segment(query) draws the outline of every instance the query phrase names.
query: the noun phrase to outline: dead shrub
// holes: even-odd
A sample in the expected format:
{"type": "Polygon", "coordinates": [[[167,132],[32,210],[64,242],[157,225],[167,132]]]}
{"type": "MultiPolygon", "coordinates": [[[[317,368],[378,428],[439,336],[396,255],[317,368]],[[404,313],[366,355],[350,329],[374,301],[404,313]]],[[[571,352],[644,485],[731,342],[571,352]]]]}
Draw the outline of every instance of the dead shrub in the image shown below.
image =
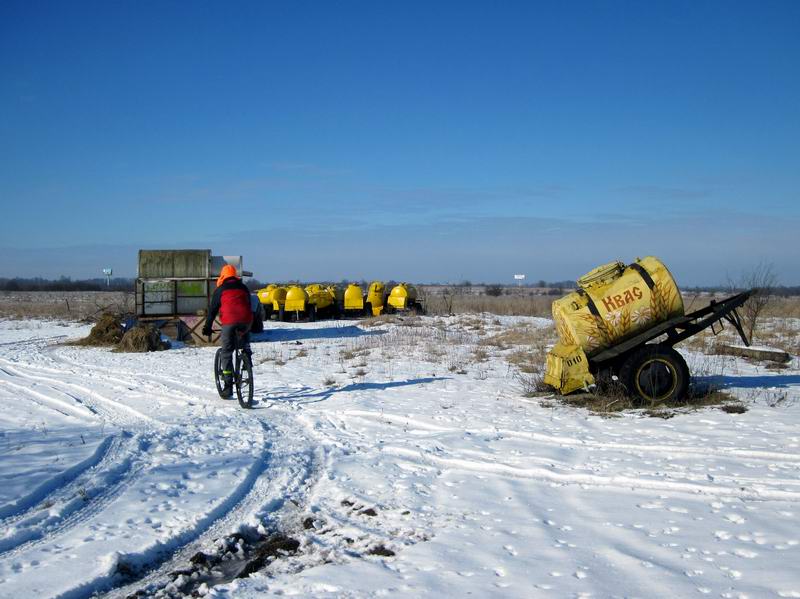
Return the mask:
{"type": "Polygon", "coordinates": [[[92,328],[88,336],[72,343],[75,345],[86,346],[106,346],[115,345],[121,341],[124,333],[120,316],[115,314],[105,313],[98,320],[92,328]]]}
{"type": "Polygon", "coordinates": [[[127,353],[140,353],[165,350],[170,348],[169,342],[162,341],[159,330],[154,326],[150,324],[138,325],[130,329],[125,333],[115,351],[127,353]]]}
{"type": "Polygon", "coordinates": [[[476,362],[481,363],[486,362],[489,356],[488,352],[484,349],[478,346],[473,352],[473,358],[476,362]]]}
{"type": "Polygon", "coordinates": [[[514,373],[513,377],[520,386],[524,397],[538,397],[554,395],[555,391],[550,386],[544,383],[544,368],[542,367],[537,371],[528,373],[518,372],[514,373]]]}

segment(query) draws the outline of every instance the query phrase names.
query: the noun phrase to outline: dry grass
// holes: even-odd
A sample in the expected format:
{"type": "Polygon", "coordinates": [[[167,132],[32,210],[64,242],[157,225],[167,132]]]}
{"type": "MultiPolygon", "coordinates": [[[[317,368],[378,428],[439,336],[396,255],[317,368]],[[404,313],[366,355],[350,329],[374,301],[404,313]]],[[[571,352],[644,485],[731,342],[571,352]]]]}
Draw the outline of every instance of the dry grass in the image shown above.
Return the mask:
{"type": "Polygon", "coordinates": [[[170,343],[161,340],[161,333],[156,327],[151,324],[146,324],[133,327],[125,333],[115,351],[125,353],[139,353],[155,351],[162,351],[170,348],[170,343]]]}
{"type": "Polygon", "coordinates": [[[19,319],[53,319],[75,321],[95,321],[103,312],[111,312],[119,314],[128,314],[134,312],[134,294],[127,292],[13,292],[1,291],[0,296],[0,318],[19,319]]]}
{"type": "Polygon", "coordinates": [[[68,343],[71,345],[88,346],[113,346],[118,344],[123,338],[123,329],[120,317],[114,314],[108,313],[103,313],[92,328],[88,336],[82,339],[68,343]]]}
{"type": "Polygon", "coordinates": [[[472,353],[473,360],[478,363],[482,363],[487,361],[489,356],[488,352],[482,347],[477,347],[479,348],[474,349],[472,353]]]}
{"type": "Polygon", "coordinates": [[[800,319],[800,297],[777,297],[764,309],[764,317],[780,319],[787,318],[795,318],[800,319]]]}
{"type": "Polygon", "coordinates": [[[696,390],[684,399],[666,402],[662,402],[649,406],[643,406],[638,399],[630,397],[624,390],[610,391],[603,393],[577,393],[565,396],[556,396],[556,401],[567,406],[583,408],[600,415],[614,415],[622,412],[642,410],[642,414],[649,417],[670,418],[680,413],[709,408],[717,408],[729,413],[743,413],[748,409],[736,398],[721,389],[709,389],[701,391],[696,390]]]}
{"type": "Polygon", "coordinates": [[[555,342],[556,336],[554,327],[539,327],[521,324],[509,328],[497,334],[486,337],[481,340],[481,344],[496,347],[501,349],[510,348],[516,346],[540,346],[555,342]]]}
{"type": "Polygon", "coordinates": [[[439,289],[425,294],[424,300],[427,313],[431,315],[464,314],[487,313],[501,315],[530,316],[550,317],[552,301],[558,296],[532,295],[523,290],[517,294],[497,296],[479,295],[456,291],[452,293],[444,289],[439,289]]]}
{"type": "MultiPolygon", "coordinates": [[[[796,355],[800,353],[800,297],[774,297],[762,314],[753,335],[752,343],[774,347],[796,355]]],[[[722,321],[723,331],[716,337],[710,328],[683,342],[682,346],[696,351],[713,352],[715,343],[734,344],[741,343],[741,339],[731,324],[722,321]]],[[[717,294],[716,296],[704,295],[699,296],[683,295],[686,313],[705,307],[711,299],[721,299],[730,294],[717,294]]]]}
{"type": "Polygon", "coordinates": [[[261,350],[255,364],[259,365],[271,362],[278,366],[282,366],[286,364],[286,358],[283,350],[267,347],[262,353],[261,350]]]}

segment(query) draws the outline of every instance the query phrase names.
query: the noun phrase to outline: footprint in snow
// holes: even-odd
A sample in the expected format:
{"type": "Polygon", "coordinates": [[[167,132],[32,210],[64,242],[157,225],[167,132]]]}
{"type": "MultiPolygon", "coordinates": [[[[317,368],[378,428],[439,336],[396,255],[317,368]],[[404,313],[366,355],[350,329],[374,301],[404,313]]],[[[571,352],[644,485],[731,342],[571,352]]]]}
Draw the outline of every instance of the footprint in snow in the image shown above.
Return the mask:
{"type": "Polygon", "coordinates": [[[518,555],[518,553],[515,548],[511,545],[504,545],[504,547],[503,547],[510,555],[514,556],[518,555]]]}
{"type": "Polygon", "coordinates": [[[737,514],[729,514],[725,516],[726,520],[733,523],[740,524],[744,523],[746,520],[745,518],[737,514]]]}

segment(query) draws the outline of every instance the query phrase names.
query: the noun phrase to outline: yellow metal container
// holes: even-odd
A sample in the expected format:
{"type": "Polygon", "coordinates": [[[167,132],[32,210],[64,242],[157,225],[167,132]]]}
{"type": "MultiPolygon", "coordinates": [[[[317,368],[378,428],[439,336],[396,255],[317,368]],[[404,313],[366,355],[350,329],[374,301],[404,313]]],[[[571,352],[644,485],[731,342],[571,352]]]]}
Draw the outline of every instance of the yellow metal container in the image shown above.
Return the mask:
{"type": "Polygon", "coordinates": [[[308,295],[304,289],[296,285],[293,285],[288,288],[285,298],[285,304],[284,308],[286,312],[305,312],[308,301],[308,295]]]}
{"type": "Polygon", "coordinates": [[[371,310],[372,316],[379,316],[383,311],[385,307],[386,295],[386,287],[384,283],[379,281],[373,281],[368,288],[366,302],[371,310]]]}
{"type": "Polygon", "coordinates": [[[308,302],[316,307],[317,312],[327,309],[334,304],[335,298],[330,289],[318,284],[312,284],[305,287],[308,298],[308,302]]]}
{"type": "Polygon", "coordinates": [[[272,304],[272,299],[271,297],[272,291],[278,286],[274,284],[270,284],[265,287],[261,289],[257,290],[256,294],[262,304],[272,304]]]}
{"type": "Polygon", "coordinates": [[[587,356],[578,345],[566,345],[560,342],[548,352],[546,360],[546,370],[544,378],[545,383],[557,389],[563,394],[567,394],[582,388],[586,388],[595,382],[593,375],[589,372],[587,356]]]}
{"type": "Polygon", "coordinates": [[[280,286],[276,286],[271,290],[269,295],[269,299],[272,303],[274,311],[278,312],[285,304],[286,299],[287,295],[287,288],[280,286]]]}
{"type": "Polygon", "coordinates": [[[561,342],[565,346],[578,346],[589,356],[626,339],[641,331],[674,317],[683,315],[684,307],[680,292],[671,274],[663,263],[655,257],[646,257],[626,266],[619,262],[609,263],[593,270],[578,280],[579,289],[552,303],[552,313],[561,342]]]}
{"type": "Polygon", "coordinates": [[[684,307],[680,292],[671,274],[663,263],[655,257],[646,257],[626,266],[620,262],[613,262],[594,269],[578,280],[578,290],[552,303],[552,311],[560,341],[548,354],[544,382],[565,395],[596,382],[589,368],[589,357],[660,323],[683,315],[684,307]]]}
{"type": "Polygon", "coordinates": [[[406,283],[400,283],[392,289],[387,301],[388,305],[389,305],[396,310],[404,310],[409,309],[416,303],[417,297],[417,291],[415,287],[406,283]]]}
{"type": "Polygon", "coordinates": [[[343,306],[344,310],[364,310],[364,296],[362,288],[358,285],[350,283],[347,287],[344,293],[344,297],[343,306]]]}
{"type": "Polygon", "coordinates": [[[333,297],[336,304],[340,306],[343,304],[344,298],[344,290],[340,286],[336,285],[328,285],[325,290],[333,297]]]}

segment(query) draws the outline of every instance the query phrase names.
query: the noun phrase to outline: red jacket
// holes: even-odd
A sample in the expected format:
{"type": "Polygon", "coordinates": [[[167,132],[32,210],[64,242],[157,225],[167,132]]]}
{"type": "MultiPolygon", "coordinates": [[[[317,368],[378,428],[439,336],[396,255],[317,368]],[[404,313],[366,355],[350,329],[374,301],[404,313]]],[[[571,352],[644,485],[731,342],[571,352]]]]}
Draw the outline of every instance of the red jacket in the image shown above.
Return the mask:
{"type": "Polygon", "coordinates": [[[221,325],[244,324],[251,324],[253,319],[253,314],[249,289],[236,277],[229,277],[214,291],[206,323],[207,327],[211,327],[218,313],[219,313],[221,325]]]}

